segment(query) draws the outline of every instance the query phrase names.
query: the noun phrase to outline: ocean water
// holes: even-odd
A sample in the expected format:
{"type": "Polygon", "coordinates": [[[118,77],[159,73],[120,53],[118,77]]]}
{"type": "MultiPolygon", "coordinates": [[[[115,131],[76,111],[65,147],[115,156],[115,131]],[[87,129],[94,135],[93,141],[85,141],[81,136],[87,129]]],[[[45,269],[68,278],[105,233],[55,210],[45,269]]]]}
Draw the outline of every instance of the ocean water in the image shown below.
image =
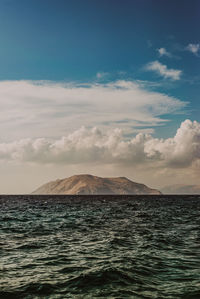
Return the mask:
{"type": "Polygon", "coordinates": [[[200,298],[200,196],[0,196],[0,298],[122,298],[200,298]]]}

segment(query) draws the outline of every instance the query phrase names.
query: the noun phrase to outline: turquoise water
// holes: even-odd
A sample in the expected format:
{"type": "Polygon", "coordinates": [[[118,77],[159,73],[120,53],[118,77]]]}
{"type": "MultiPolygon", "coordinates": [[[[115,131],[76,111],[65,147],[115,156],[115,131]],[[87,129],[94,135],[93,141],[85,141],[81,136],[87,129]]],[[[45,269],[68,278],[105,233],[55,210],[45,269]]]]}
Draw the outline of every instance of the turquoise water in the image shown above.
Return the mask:
{"type": "Polygon", "coordinates": [[[200,298],[200,196],[154,196],[56,196],[52,197],[28,196],[0,196],[0,298],[134,298],[200,298]]]}

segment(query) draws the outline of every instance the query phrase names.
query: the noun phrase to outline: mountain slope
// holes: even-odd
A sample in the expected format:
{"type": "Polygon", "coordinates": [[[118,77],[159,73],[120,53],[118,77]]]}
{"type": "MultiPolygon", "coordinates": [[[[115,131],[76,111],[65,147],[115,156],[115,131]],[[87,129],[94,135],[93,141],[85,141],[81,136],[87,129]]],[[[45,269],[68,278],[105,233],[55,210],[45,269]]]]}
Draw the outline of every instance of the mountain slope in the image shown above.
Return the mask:
{"type": "Polygon", "coordinates": [[[85,174],[87,175],[75,175],[68,178],[63,179],[54,181],[43,185],[33,192],[33,194],[86,194],[84,195],[91,194],[158,194],[156,195],[162,194],[158,190],[150,188],[143,184],[136,183],[124,177],[108,178],[103,178],[85,174]]]}

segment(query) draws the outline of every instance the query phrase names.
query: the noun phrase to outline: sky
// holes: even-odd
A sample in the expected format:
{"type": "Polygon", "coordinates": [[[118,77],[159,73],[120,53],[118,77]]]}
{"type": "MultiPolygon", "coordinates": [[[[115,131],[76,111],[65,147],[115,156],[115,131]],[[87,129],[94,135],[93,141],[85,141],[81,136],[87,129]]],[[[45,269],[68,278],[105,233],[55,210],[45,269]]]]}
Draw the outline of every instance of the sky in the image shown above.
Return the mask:
{"type": "Polygon", "coordinates": [[[0,0],[0,170],[0,193],[29,193],[45,182],[82,173],[88,173],[101,176],[126,176],[135,181],[157,188],[173,184],[199,184],[200,164],[200,26],[200,1],[194,0],[77,0],[0,0]]]}

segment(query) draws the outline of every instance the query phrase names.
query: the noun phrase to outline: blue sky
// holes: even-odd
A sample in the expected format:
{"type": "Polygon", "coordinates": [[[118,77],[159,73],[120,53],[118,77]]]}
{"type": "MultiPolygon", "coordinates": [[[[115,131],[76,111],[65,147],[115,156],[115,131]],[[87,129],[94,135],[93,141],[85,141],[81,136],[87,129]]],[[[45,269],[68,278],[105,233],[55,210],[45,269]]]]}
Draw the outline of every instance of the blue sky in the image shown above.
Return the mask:
{"type": "MultiPolygon", "coordinates": [[[[182,48],[191,43],[199,43],[200,2],[192,0],[188,6],[188,1],[127,0],[83,0],[75,1],[61,0],[56,1],[48,0],[5,0],[0,2],[0,35],[1,47],[0,51],[1,79],[66,80],[81,80],[92,79],[98,71],[115,72],[122,70],[127,71],[130,76],[145,79],[153,79],[150,74],[138,74],[141,67],[146,63],[157,58],[155,49],[164,47],[181,58],[168,61],[169,66],[180,69],[184,69],[186,77],[191,78],[199,75],[199,59],[183,51],[176,51],[176,48],[182,48]]],[[[167,58],[161,59],[166,62],[167,58]]]]}
{"type": "MultiPolygon", "coordinates": [[[[94,137],[90,141],[99,150],[112,143],[106,134],[111,130],[123,130],[122,137],[113,132],[113,140],[121,140],[119,151],[123,155],[122,147],[144,140],[143,149],[148,158],[157,155],[163,158],[167,164],[166,169],[171,174],[172,160],[178,169],[182,163],[174,158],[178,149],[174,149],[174,156],[169,159],[166,150],[177,132],[188,135],[191,129],[194,136],[194,148],[199,137],[198,124],[200,120],[200,102],[199,98],[200,84],[200,1],[196,0],[87,0],[1,0],[0,6],[0,108],[3,113],[0,119],[0,160],[12,159],[14,157],[23,162],[31,162],[44,163],[41,157],[45,157],[45,161],[56,160],[51,163],[63,159],[52,154],[40,152],[58,145],[67,143],[72,140],[84,139],[88,134],[94,137]],[[153,135],[156,151],[150,151],[151,146],[147,137],[135,136],[140,133],[153,135]],[[53,143],[44,145],[38,138],[50,138],[53,143]],[[24,137],[38,142],[23,143],[24,137]],[[68,141],[61,141],[61,136],[65,136],[68,141]],[[26,155],[27,147],[32,156],[26,155]],[[100,131],[91,131],[96,126],[100,131]],[[83,125],[86,131],[80,129],[83,125]],[[159,145],[155,142],[159,138],[159,145]],[[184,121],[190,119],[191,123],[184,121]],[[163,137],[166,142],[162,144],[163,137]]],[[[191,160],[191,165],[195,164],[192,179],[197,180],[195,173],[199,162],[191,160]]],[[[126,160],[123,165],[125,173],[131,173],[126,160]]],[[[112,167],[108,167],[107,174],[116,173],[116,169],[111,171],[112,167]]],[[[82,162],[78,153],[74,164],[82,162]]],[[[64,163],[68,166],[70,159],[68,155],[64,163]]],[[[186,151],[182,159],[192,154],[186,151]]],[[[141,172],[140,181],[145,177],[144,172],[141,172]]],[[[58,166],[56,174],[62,172],[58,166]]],[[[178,144],[177,139],[173,139],[174,144],[178,144]]],[[[97,160],[101,157],[93,153],[97,160]]],[[[121,159],[112,163],[121,163],[121,159]]],[[[99,170],[97,174],[102,174],[103,170],[99,170]]],[[[78,169],[89,169],[86,166],[78,169]]],[[[183,180],[182,175],[177,181],[183,180]]]]}
{"type": "Polygon", "coordinates": [[[179,1],[123,0],[78,0],[71,1],[65,0],[54,1],[50,0],[5,0],[0,2],[0,40],[1,44],[0,51],[0,80],[42,80],[65,81],[92,81],[98,72],[103,72],[111,74],[104,80],[111,80],[121,78],[125,79],[157,81],[163,79],[153,73],[142,71],[143,66],[151,61],[158,60],[170,68],[182,70],[183,74],[182,79],[169,87],[164,84],[158,89],[192,103],[192,118],[199,120],[200,111],[199,96],[200,73],[200,58],[183,49],[190,43],[198,44],[200,39],[199,27],[200,13],[200,4],[198,0],[186,1],[179,1]],[[156,50],[162,47],[174,55],[170,58],[166,56],[159,57],[156,50]]]}

